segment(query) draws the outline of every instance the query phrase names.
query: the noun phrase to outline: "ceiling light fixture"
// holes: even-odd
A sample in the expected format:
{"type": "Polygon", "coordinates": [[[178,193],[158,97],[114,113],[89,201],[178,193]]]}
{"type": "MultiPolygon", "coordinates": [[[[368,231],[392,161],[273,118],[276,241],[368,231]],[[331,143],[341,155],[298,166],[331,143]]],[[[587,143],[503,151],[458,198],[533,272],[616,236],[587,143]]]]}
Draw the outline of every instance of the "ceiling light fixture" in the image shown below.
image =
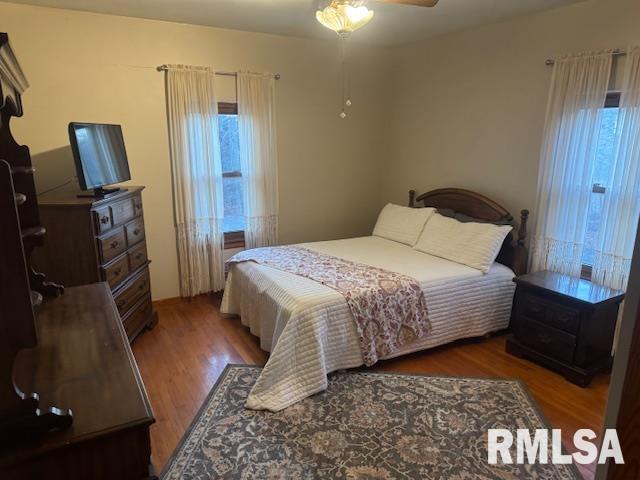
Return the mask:
{"type": "Polygon", "coordinates": [[[342,36],[347,35],[364,26],[373,18],[374,12],[368,8],[364,0],[326,0],[319,3],[318,9],[316,13],[316,19],[324,26],[334,31],[342,36]]]}
{"type": "Polygon", "coordinates": [[[332,30],[340,36],[341,43],[342,85],[342,100],[341,111],[339,117],[344,119],[347,115],[345,107],[350,107],[352,103],[350,96],[350,82],[347,65],[347,40],[353,32],[367,24],[374,17],[374,12],[367,7],[366,0],[320,0],[318,3],[318,9],[316,13],[316,18],[320,24],[327,28],[332,30]]]}

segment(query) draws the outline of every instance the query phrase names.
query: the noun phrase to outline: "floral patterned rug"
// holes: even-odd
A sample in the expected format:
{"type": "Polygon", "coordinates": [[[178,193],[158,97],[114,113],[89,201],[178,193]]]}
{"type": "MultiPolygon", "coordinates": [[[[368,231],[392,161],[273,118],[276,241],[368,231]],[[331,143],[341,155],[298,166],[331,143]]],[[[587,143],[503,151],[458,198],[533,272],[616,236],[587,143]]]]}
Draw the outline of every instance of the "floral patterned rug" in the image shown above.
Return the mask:
{"type": "Polygon", "coordinates": [[[244,409],[245,399],[260,373],[260,367],[228,365],[160,476],[164,480],[227,479],[259,480],[302,479],[386,480],[405,479],[439,479],[460,480],[483,479],[516,480],[522,479],[561,480],[581,478],[573,466],[553,465],[488,465],[487,460],[487,428],[547,428],[547,424],[522,383],[512,380],[441,377],[351,371],[331,374],[327,390],[277,413],[244,409]]]}

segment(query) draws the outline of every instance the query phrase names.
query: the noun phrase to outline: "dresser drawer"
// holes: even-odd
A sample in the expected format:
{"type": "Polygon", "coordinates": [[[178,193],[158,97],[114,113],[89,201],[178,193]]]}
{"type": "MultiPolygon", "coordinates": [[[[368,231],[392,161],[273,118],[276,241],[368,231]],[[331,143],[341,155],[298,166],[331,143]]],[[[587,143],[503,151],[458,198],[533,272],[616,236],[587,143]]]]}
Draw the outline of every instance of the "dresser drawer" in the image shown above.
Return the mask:
{"type": "Polygon", "coordinates": [[[578,333],[580,322],[580,311],[560,305],[551,300],[543,298],[530,292],[523,294],[522,300],[519,306],[519,313],[529,318],[546,324],[554,328],[559,329],[574,335],[578,333]]]}
{"type": "Polygon", "coordinates": [[[576,345],[576,337],[568,333],[551,327],[545,324],[532,319],[525,319],[525,328],[519,332],[518,338],[522,343],[530,346],[539,352],[566,363],[572,363],[576,345]]]}
{"type": "Polygon", "coordinates": [[[134,245],[141,241],[145,238],[144,223],[143,218],[141,217],[125,225],[127,244],[129,246],[134,245]]]}
{"type": "Polygon", "coordinates": [[[123,325],[130,341],[135,335],[141,331],[148,322],[152,312],[151,296],[149,295],[138,301],[138,302],[135,306],[123,319],[123,325]]]}
{"type": "Polygon", "coordinates": [[[112,228],[111,212],[109,206],[93,211],[96,225],[96,231],[100,234],[105,232],[112,228]]]}
{"type": "Polygon", "coordinates": [[[119,255],[125,251],[127,247],[125,233],[123,228],[120,228],[112,233],[98,238],[98,242],[101,259],[101,263],[106,263],[119,255]]]}
{"type": "Polygon", "coordinates": [[[150,288],[150,283],[149,272],[146,268],[120,288],[114,296],[114,300],[121,315],[123,315],[131,309],[138,300],[144,296],[149,294],[150,288]]]}
{"type": "Polygon", "coordinates": [[[119,225],[128,221],[135,217],[135,212],[133,200],[130,198],[125,200],[121,201],[115,203],[110,206],[111,214],[113,225],[119,225]]]}
{"type": "Polygon", "coordinates": [[[142,214],[142,200],[140,196],[136,196],[133,198],[134,212],[135,216],[138,216],[142,214]]]}
{"type": "Polygon", "coordinates": [[[112,290],[122,283],[129,274],[129,265],[127,256],[123,254],[123,256],[106,266],[102,267],[104,275],[104,279],[108,282],[112,289],[112,290]]]}
{"type": "Polygon", "coordinates": [[[548,303],[538,296],[530,293],[523,293],[521,302],[518,305],[519,313],[529,318],[542,322],[544,322],[547,312],[548,303]]]}
{"type": "Polygon", "coordinates": [[[129,259],[129,267],[132,272],[136,270],[148,261],[147,254],[146,246],[143,242],[129,250],[127,254],[129,259]]]}

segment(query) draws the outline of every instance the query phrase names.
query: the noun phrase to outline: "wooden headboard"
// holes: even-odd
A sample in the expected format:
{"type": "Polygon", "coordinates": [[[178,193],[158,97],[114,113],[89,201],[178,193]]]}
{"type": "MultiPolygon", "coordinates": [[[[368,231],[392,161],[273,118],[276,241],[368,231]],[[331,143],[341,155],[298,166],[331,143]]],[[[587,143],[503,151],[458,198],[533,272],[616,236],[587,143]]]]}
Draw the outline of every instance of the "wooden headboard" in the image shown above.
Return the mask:
{"type": "Polygon", "coordinates": [[[528,256],[526,245],[528,210],[522,210],[519,225],[505,208],[487,197],[472,191],[455,188],[445,188],[427,192],[416,197],[416,190],[409,191],[409,206],[414,208],[431,207],[438,209],[448,209],[463,215],[488,222],[504,224],[508,223],[514,226],[513,232],[507,236],[496,260],[512,269],[517,276],[526,273],[528,256]]]}

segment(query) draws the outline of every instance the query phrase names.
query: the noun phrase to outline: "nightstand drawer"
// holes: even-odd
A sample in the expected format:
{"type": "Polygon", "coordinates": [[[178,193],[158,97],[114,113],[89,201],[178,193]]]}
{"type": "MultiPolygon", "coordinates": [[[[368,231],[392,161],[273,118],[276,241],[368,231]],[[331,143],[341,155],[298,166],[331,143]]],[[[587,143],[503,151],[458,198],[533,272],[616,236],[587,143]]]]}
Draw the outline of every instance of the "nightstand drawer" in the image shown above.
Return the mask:
{"type": "Polygon", "coordinates": [[[554,302],[531,293],[524,293],[520,309],[520,313],[530,319],[547,324],[554,328],[570,333],[574,335],[578,333],[580,322],[580,312],[560,305],[554,302]]]}
{"type": "Polygon", "coordinates": [[[518,335],[518,339],[523,343],[530,346],[540,352],[561,361],[569,363],[573,361],[576,343],[576,337],[565,332],[551,327],[535,320],[527,318],[525,322],[526,335],[518,335]]]}
{"type": "Polygon", "coordinates": [[[572,309],[563,307],[552,303],[549,310],[548,323],[554,327],[573,334],[577,334],[580,326],[580,312],[572,309]]]}
{"type": "Polygon", "coordinates": [[[544,322],[547,315],[548,302],[537,296],[530,293],[526,293],[522,295],[522,300],[519,304],[519,313],[524,315],[528,318],[543,322],[544,322]]]}

